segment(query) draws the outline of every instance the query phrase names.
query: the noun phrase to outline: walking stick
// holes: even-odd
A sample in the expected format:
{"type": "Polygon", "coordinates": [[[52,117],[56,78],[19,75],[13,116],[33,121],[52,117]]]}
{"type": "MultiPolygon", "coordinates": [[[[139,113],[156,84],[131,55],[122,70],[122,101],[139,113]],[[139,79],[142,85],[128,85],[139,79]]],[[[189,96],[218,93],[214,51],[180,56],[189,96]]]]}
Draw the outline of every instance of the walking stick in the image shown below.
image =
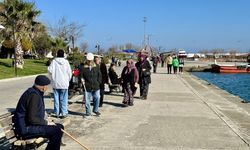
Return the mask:
{"type": "Polygon", "coordinates": [[[67,132],[65,130],[61,129],[62,133],[63,132],[71,138],[76,142],[83,148],[86,150],[91,150],[89,149],[78,141],[78,140],[71,135],[67,132]]]}

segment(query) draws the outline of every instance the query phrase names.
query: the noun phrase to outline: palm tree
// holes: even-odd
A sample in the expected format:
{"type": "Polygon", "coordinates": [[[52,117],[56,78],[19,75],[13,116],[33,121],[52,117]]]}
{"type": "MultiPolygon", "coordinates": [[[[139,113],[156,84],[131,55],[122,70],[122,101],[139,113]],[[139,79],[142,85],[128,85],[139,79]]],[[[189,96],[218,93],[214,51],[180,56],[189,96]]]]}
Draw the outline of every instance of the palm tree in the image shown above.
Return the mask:
{"type": "Polygon", "coordinates": [[[19,68],[23,68],[24,63],[23,58],[23,51],[21,43],[22,38],[30,38],[29,34],[32,32],[34,25],[36,25],[36,20],[35,22],[36,17],[40,14],[40,11],[36,10],[34,7],[35,3],[25,2],[22,0],[4,0],[4,2],[0,3],[0,16],[1,20],[6,28],[9,28],[5,31],[12,34],[13,41],[15,42],[15,66],[19,68]]]}
{"type": "Polygon", "coordinates": [[[63,49],[64,51],[67,47],[68,43],[67,42],[66,43],[64,39],[56,37],[57,38],[52,39],[52,48],[53,46],[52,51],[53,57],[55,55],[58,49],[63,49]]]}

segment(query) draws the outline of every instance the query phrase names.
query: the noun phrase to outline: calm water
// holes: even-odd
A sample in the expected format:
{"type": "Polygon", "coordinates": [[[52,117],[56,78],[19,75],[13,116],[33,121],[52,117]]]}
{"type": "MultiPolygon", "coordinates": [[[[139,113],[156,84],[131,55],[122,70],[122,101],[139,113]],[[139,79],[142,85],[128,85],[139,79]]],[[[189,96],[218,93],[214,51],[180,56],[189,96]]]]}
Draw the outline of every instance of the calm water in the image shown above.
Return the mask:
{"type": "Polygon", "coordinates": [[[246,101],[250,102],[250,74],[221,74],[217,73],[199,72],[198,72],[191,73],[201,79],[206,80],[206,81],[215,85],[231,93],[240,97],[246,101]]]}

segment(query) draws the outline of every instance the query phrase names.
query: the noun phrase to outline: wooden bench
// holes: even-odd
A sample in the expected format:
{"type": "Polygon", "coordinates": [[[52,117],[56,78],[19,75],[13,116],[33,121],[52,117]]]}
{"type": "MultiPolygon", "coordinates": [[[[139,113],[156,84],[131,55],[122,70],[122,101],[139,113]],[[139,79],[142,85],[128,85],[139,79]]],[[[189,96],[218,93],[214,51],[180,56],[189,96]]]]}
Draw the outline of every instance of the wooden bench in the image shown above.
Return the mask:
{"type": "Polygon", "coordinates": [[[35,138],[23,140],[20,138],[18,138],[14,131],[15,127],[14,129],[13,116],[14,112],[10,112],[2,115],[0,115],[0,149],[3,150],[10,150],[8,149],[17,150],[34,150],[36,149],[43,144],[49,141],[48,140],[48,139],[40,137],[39,138],[35,138]]]}

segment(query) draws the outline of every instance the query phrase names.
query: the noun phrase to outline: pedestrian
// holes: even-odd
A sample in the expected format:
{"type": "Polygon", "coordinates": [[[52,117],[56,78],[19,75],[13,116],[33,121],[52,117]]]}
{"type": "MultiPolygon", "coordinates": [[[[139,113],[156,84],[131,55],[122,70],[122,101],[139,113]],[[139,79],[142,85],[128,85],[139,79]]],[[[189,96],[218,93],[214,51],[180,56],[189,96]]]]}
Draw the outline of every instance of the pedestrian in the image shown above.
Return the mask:
{"type": "Polygon", "coordinates": [[[100,100],[99,107],[102,107],[103,103],[105,88],[105,84],[108,84],[109,83],[107,69],[105,62],[104,64],[104,59],[103,59],[99,56],[95,56],[95,62],[96,64],[100,69],[102,77],[102,80],[100,86],[100,100]]]}
{"type": "Polygon", "coordinates": [[[98,117],[101,113],[97,110],[99,110],[100,96],[100,85],[102,81],[102,78],[100,69],[94,62],[94,57],[93,53],[87,53],[86,58],[87,60],[85,64],[81,66],[81,70],[80,75],[81,79],[85,92],[84,91],[85,106],[86,112],[86,116],[91,116],[91,112],[90,103],[91,97],[93,97],[93,113],[95,113],[98,117]]]}
{"type": "Polygon", "coordinates": [[[53,60],[48,68],[48,71],[51,76],[52,81],[52,85],[54,96],[54,115],[57,117],[63,118],[67,117],[68,113],[68,91],[69,83],[71,79],[72,75],[72,71],[69,62],[64,57],[64,51],[60,49],[60,50],[57,51],[57,58],[53,59],[53,60]]]}
{"type": "Polygon", "coordinates": [[[176,56],[174,56],[172,64],[173,66],[174,74],[177,74],[177,71],[179,66],[179,62],[176,56]]]}
{"type": "Polygon", "coordinates": [[[128,59],[130,60],[127,60],[126,66],[123,68],[121,76],[123,89],[124,91],[124,95],[123,102],[121,102],[127,106],[133,106],[134,104],[134,95],[136,91],[137,87],[135,85],[138,81],[139,78],[137,69],[133,60],[132,59],[128,59]]]}
{"type": "Polygon", "coordinates": [[[15,131],[17,135],[21,138],[26,139],[37,137],[41,137],[48,138],[49,142],[46,148],[46,150],[60,150],[61,141],[63,134],[61,130],[65,127],[61,124],[56,124],[53,122],[45,119],[45,112],[44,97],[44,93],[48,88],[49,83],[50,85],[50,79],[44,75],[38,75],[35,79],[34,84],[33,86],[29,88],[24,92],[20,98],[16,107],[16,110],[14,114],[14,119],[15,131]]]}
{"type": "Polygon", "coordinates": [[[173,60],[171,55],[169,54],[166,59],[167,67],[167,73],[170,74],[172,73],[172,62],[173,60]]]}
{"type": "Polygon", "coordinates": [[[121,60],[120,59],[116,60],[118,61],[118,65],[120,68],[121,64],[121,60]]]}
{"type": "Polygon", "coordinates": [[[164,54],[161,53],[160,55],[161,67],[165,67],[164,66],[165,61],[164,54]]]}
{"type": "Polygon", "coordinates": [[[183,73],[184,63],[184,58],[183,57],[179,57],[179,61],[178,59],[179,63],[179,73],[183,74],[181,73],[183,73]]]}
{"type": "Polygon", "coordinates": [[[153,56],[152,58],[153,68],[153,72],[156,73],[157,67],[157,66],[160,61],[158,56],[153,56]]]}
{"type": "Polygon", "coordinates": [[[148,93],[149,85],[151,82],[151,71],[150,73],[151,67],[149,61],[147,59],[147,54],[141,53],[139,53],[138,57],[139,61],[136,63],[136,67],[138,71],[139,75],[139,83],[138,81],[140,88],[140,99],[146,100],[147,98],[148,93]]]}

